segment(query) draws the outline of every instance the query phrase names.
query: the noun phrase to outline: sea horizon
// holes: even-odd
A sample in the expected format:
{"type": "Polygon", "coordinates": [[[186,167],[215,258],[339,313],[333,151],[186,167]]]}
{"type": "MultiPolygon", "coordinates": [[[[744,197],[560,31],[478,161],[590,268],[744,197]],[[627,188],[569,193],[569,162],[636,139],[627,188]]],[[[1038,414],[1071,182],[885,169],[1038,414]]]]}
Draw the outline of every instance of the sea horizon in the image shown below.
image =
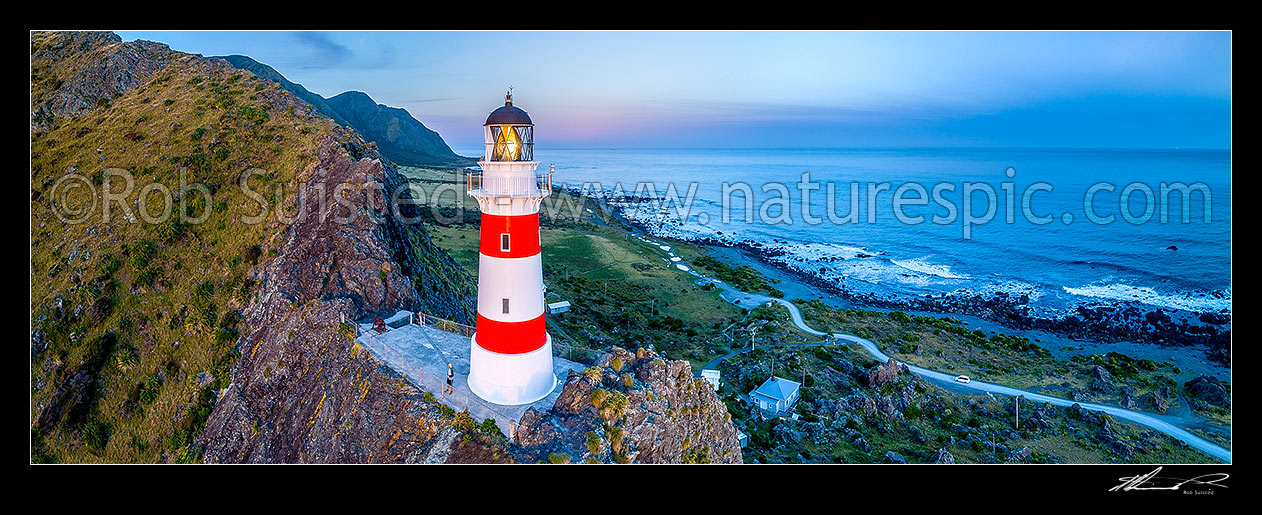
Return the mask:
{"type": "MultiPolygon", "coordinates": [[[[761,246],[764,260],[864,294],[894,299],[930,295],[1009,295],[1046,317],[1075,312],[1078,306],[1141,307],[1193,313],[1231,314],[1230,207],[1230,149],[976,148],[969,147],[635,148],[544,148],[536,148],[536,160],[556,165],[555,183],[577,190],[598,188],[608,195],[620,184],[625,194],[634,196],[637,183],[649,183],[662,197],[673,182],[681,199],[693,181],[697,192],[685,222],[669,203],[619,203],[621,213],[657,236],[761,246]],[[1032,196],[1033,211],[1058,215],[1052,223],[1037,225],[1021,219],[1021,205],[1016,206],[1016,223],[1003,223],[1004,198],[998,198],[997,220],[974,228],[969,238],[960,237],[959,224],[905,224],[891,217],[893,191],[904,182],[931,183],[988,183],[1002,196],[1005,182],[1012,182],[1016,198],[1030,185],[1044,180],[1055,189],[1032,196]],[[860,208],[867,212],[867,183],[887,182],[891,188],[877,193],[877,223],[822,224],[742,222],[722,224],[721,183],[748,182],[760,203],[779,197],[759,190],[767,183],[783,184],[791,194],[790,212],[797,216],[803,207],[796,183],[808,171],[817,183],[806,208],[821,218],[827,203],[825,187],[834,182],[837,211],[846,212],[848,182],[860,182],[860,208]],[[1110,212],[1106,201],[1131,183],[1142,183],[1158,194],[1161,183],[1205,184],[1211,192],[1211,223],[1203,223],[1200,197],[1190,197],[1190,222],[1182,224],[1177,196],[1171,193],[1170,220],[1161,224],[1157,207],[1143,225],[1124,222],[1115,204],[1110,212]],[[1082,193],[1098,180],[1111,181],[1114,191],[1095,194],[1099,213],[1115,214],[1112,224],[1092,224],[1083,216],[1082,193]],[[1063,211],[1078,217],[1066,226],[1059,217],[1063,211]],[[1197,262],[1195,275],[1178,271],[1197,262]],[[1005,177],[1007,167],[1015,169],[1013,178],[1005,177]]],[[[1130,213],[1144,213],[1142,192],[1131,192],[1130,213]]],[[[917,213],[927,217],[935,214],[931,203],[917,213]]],[[[963,200],[957,186],[952,201],[963,200]]]]}

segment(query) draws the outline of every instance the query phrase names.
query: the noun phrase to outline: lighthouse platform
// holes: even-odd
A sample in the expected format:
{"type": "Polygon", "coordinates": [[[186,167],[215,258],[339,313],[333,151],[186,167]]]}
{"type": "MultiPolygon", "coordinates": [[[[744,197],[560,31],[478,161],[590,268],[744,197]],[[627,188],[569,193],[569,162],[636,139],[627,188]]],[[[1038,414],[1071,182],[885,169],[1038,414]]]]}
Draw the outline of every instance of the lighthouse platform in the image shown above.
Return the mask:
{"type": "Polygon", "coordinates": [[[511,439],[522,416],[531,408],[543,412],[551,409],[559,395],[570,370],[582,373],[586,366],[557,356],[553,356],[553,367],[558,383],[547,396],[533,403],[513,406],[492,404],[478,397],[469,389],[467,381],[470,368],[470,338],[466,335],[448,331],[429,325],[418,325],[407,311],[401,311],[388,319],[385,332],[376,332],[371,322],[356,324],[358,330],[357,343],[421,390],[429,392],[440,402],[460,412],[466,409],[478,423],[488,418],[493,418],[503,433],[511,439]],[[449,362],[454,370],[453,393],[444,394],[447,372],[449,362]]]}

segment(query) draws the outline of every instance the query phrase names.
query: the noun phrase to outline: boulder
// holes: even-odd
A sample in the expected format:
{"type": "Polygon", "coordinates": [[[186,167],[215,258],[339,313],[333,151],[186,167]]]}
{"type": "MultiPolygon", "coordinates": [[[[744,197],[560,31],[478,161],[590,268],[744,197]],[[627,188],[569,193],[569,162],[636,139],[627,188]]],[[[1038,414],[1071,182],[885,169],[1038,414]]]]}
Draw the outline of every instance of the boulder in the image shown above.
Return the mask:
{"type": "Polygon", "coordinates": [[[897,361],[892,358],[885,363],[885,364],[878,366],[867,372],[865,379],[865,383],[868,387],[875,388],[893,381],[897,380],[901,367],[897,361]]]}
{"type": "Polygon", "coordinates": [[[1006,461],[1014,463],[1024,462],[1026,460],[1034,453],[1029,447],[1021,447],[1023,448],[1013,450],[1009,453],[1006,461]]]}
{"type": "Polygon", "coordinates": [[[1184,384],[1184,391],[1189,397],[1195,400],[1199,400],[1211,405],[1227,409],[1231,409],[1231,395],[1228,389],[1218,378],[1202,375],[1184,384]]]}
{"type": "Polygon", "coordinates": [[[955,464],[956,462],[954,455],[943,448],[939,448],[929,460],[928,463],[933,464],[955,464]]]}

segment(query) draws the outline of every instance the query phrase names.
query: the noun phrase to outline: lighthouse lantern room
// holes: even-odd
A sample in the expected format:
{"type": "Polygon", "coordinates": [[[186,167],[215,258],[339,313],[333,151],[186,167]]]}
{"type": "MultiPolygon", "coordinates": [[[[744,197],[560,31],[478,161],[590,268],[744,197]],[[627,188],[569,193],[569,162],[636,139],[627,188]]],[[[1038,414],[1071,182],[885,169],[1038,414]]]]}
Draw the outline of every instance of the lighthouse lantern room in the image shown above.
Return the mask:
{"type": "Polygon", "coordinates": [[[551,193],[551,171],[537,175],[538,162],[533,160],[533,123],[525,111],[512,105],[511,91],[505,96],[505,105],[491,112],[484,125],[485,154],[479,164],[481,171],[468,173],[468,194],[478,201],[481,213],[477,316],[477,326],[471,342],[469,388],[480,397],[495,404],[516,405],[532,403],[545,397],[555,388],[557,380],[553,371],[552,342],[546,330],[538,211],[542,200],[551,193]]]}

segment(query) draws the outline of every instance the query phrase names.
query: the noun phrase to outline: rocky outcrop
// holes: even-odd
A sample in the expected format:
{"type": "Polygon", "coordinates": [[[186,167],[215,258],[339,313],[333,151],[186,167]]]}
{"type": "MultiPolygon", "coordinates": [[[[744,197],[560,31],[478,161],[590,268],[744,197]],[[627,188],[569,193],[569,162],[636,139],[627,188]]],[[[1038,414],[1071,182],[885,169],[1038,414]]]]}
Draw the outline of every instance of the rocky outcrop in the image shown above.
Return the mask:
{"type": "Polygon", "coordinates": [[[931,456],[927,463],[932,464],[954,464],[956,463],[954,455],[944,448],[940,448],[931,456]]]}
{"type": "Polygon", "coordinates": [[[742,453],[726,407],[704,380],[694,377],[689,362],[664,359],[650,349],[642,348],[633,353],[614,347],[584,373],[571,372],[553,408],[545,413],[530,409],[523,417],[517,435],[517,453],[522,461],[541,461],[552,455],[569,455],[574,462],[694,463],[742,463],[742,453]]]}
{"type": "Polygon", "coordinates": [[[36,63],[32,69],[32,129],[39,130],[45,128],[56,119],[74,116],[86,111],[106,105],[114,99],[138,87],[173,60],[188,55],[173,51],[165,44],[146,41],[123,42],[119,36],[111,32],[42,32],[32,35],[32,62],[36,63]]]}
{"type": "Polygon", "coordinates": [[[906,366],[900,364],[892,358],[885,363],[870,370],[865,377],[865,384],[870,387],[875,388],[880,386],[897,380],[900,372],[906,370],[906,366]]]}
{"type": "Polygon", "coordinates": [[[1089,389],[1093,392],[1108,394],[1114,392],[1117,388],[1109,371],[1102,366],[1096,364],[1088,374],[1091,378],[1089,389]]]}
{"type": "Polygon", "coordinates": [[[1184,384],[1184,393],[1194,402],[1198,402],[1226,409],[1231,409],[1231,395],[1226,386],[1217,378],[1202,375],[1184,384]]]}
{"type": "Polygon", "coordinates": [[[1168,410],[1169,406],[1168,396],[1164,395],[1159,391],[1153,391],[1139,397],[1139,404],[1142,409],[1146,409],[1154,411],[1163,415],[1168,410]]]}

